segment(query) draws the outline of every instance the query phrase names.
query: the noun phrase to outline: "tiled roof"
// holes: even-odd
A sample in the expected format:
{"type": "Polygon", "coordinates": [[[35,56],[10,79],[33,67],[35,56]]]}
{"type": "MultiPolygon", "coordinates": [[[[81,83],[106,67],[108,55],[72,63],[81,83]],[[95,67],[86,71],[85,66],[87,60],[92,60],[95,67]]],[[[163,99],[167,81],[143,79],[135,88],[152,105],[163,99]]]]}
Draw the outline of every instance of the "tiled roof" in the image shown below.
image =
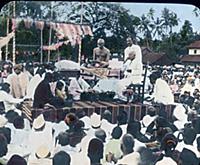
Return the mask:
{"type": "Polygon", "coordinates": [[[199,40],[197,41],[196,41],[192,43],[188,46],[186,47],[189,48],[199,48],[200,50],[200,40],[199,40]]]}
{"type": "Polygon", "coordinates": [[[181,58],[181,62],[193,62],[198,63],[196,62],[200,63],[200,55],[186,55],[181,58]]]}

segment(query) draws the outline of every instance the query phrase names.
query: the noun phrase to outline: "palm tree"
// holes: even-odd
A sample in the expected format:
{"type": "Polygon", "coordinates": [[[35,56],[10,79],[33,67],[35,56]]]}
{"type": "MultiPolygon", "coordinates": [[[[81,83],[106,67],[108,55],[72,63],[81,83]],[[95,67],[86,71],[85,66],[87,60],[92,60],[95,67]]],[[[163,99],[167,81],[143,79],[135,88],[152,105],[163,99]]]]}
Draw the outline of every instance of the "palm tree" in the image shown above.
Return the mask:
{"type": "Polygon", "coordinates": [[[139,28],[140,32],[143,33],[144,37],[146,41],[146,46],[149,48],[150,47],[149,42],[152,38],[151,31],[152,33],[152,29],[153,23],[152,25],[149,19],[146,15],[143,14],[140,19],[140,23],[139,28]]]}

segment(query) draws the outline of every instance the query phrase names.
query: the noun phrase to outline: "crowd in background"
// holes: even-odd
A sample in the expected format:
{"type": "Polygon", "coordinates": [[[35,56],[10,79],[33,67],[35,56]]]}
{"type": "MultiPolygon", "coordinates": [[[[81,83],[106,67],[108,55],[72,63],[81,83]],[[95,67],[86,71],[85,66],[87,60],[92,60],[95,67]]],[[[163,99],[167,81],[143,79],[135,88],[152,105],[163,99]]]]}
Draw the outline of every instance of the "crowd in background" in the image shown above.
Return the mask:
{"type": "Polygon", "coordinates": [[[44,64],[37,64],[29,63],[12,65],[10,61],[6,61],[1,64],[0,80],[1,84],[0,93],[1,110],[0,121],[0,164],[15,165],[35,164],[72,165],[118,165],[122,164],[131,165],[159,165],[163,164],[198,165],[200,161],[200,119],[199,115],[200,111],[200,81],[199,66],[189,66],[185,67],[177,64],[172,66],[148,66],[147,76],[145,84],[145,103],[150,104],[148,108],[148,114],[144,116],[141,121],[128,121],[128,114],[124,111],[120,111],[117,117],[117,123],[112,125],[111,118],[111,112],[106,109],[102,117],[94,112],[90,117],[82,112],[68,113],[63,121],[57,123],[44,120],[44,116],[40,115],[31,122],[23,116],[20,106],[24,101],[31,100],[33,108],[43,108],[47,103],[57,108],[73,105],[73,101],[80,100],[81,93],[94,91],[91,81],[86,81],[79,75],[74,78],[69,78],[61,74],[57,69],[54,63],[44,64]],[[172,104],[176,106],[173,112],[173,118],[170,122],[163,113],[157,115],[156,111],[155,104],[172,104]]]}

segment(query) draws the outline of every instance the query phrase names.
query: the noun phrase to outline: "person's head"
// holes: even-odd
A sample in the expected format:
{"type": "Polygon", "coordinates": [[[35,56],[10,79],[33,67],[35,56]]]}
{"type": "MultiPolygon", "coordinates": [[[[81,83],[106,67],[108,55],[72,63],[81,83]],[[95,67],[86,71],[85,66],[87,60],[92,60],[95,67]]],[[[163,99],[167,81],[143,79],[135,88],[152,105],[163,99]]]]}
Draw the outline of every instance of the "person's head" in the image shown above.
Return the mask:
{"type": "Polygon", "coordinates": [[[101,161],[99,160],[103,158],[103,153],[104,149],[103,142],[100,140],[96,138],[92,138],[94,139],[91,139],[89,143],[88,150],[87,149],[88,153],[87,154],[90,159],[91,162],[94,163],[98,163],[101,161]]]}
{"type": "Polygon", "coordinates": [[[7,140],[5,136],[3,135],[5,134],[0,133],[0,157],[2,157],[6,155],[8,151],[7,144],[7,140]]]}
{"type": "Polygon", "coordinates": [[[64,86],[63,82],[59,81],[56,83],[56,89],[62,90],[64,86]]]}
{"type": "Polygon", "coordinates": [[[77,132],[81,132],[85,126],[85,123],[82,121],[77,119],[77,120],[74,124],[74,131],[77,132]]]}
{"type": "Polygon", "coordinates": [[[22,72],[23,66],[20,64],[16,64],[13,69],[14,69],[14,72],[18,75],[22,72]]]}
{"type": "Polygon", "coordinates": [[[52,74],[53,73],[47,72],[45,75],[44,80],[48,82],[51,82],[53,77],[52,74]]]}
{"type": "Polygon", "coordinates": [[[122,135],[122,131],[121,127],[117,126],[112,130],[112,131],[111,135],[113,139],[120,139],[120,138],[122,135]]]}
{"type": "Polygon", "coordinates": [[[159,71],[155,71],[154,73],[153,71],[149,77],[150,81],[151,84],[155,84],[156,80],[161,77],[161,72],[159,71]]]}
{"type": "Polygon", "coordinates": [[[127,113],[125,112],[127,111],[121,110],[120,110],[118,115],[117,116],[118,125],[122,125],[127,123],[128,117],[127,113]]]}
{"type": "Polygon", "coordinates": [[[126,40],[128,46],[132,46],[133,42],[132,38],[130,37],[129,36],[126,40]]]}
{"type": "Polygon", "coordinates": [[[8,83],[3,83],[1,86],[1,90],[2,90],[8,93],[10,92],[10,84],[8,83]]]}
{"type": "Polygon", "coordinates": [[[95,131],[95,136],[99,139],[103,141],[101,142],[105,142],[106,136],[106,132],[102,129],[100,128],[95,131]]]}
{"type": "Polygon", "coordinates": [[[70,139],[69,138],[69,134],[66,132],[60,132],[56,139],[58,140],[58,144],[62,145],[60,146],[65,146],[69,144],[70,139]]]}
{"type": "Polygon", "coordinates": [[[190,150],[186,148],[183,148],[182,152],[180,153],[179,160],[179,164],[182,165],[199,165],[199,160],[195,154],[195,153],[190,150]]]}
{"type": "Polygon", "coordinates": [[[16,154],[12,156],[9,160],[7,164],[8,165],[27,165],[27,164],[26,160],[22,157],[18,155],[16,155],[16,154]]]}
{"type": "Polygon", "coordinates": [[[61,152],[56,153],[53,158],[53,165],[63,165],[61,164],[66,165],[70,165],[71,159],[70,155],[64,151],[59,151],[61,152]]]}
{"type": "Polygon", "coordinates": [[[135,143],[133,136],[130,134],[125,134],[122,138],[121,145],[121,149],[124,155],[126,155],[133,152],[133,150],[135,143]]]}
{"type": "Polygon", "coordinates": [[[105,43],[104,39],[100,38],[99,40],[98,38],[97,44],[99,48],[103,48],[105,43]]]}
{"type": "Polygon", "coordinates": [[[8,111],[5,115],[5,116],[7,119],[9,123],[13,123],[15,118],[19,116],[18,113],[12,110],[8,111]]]}
{"type": "Polygon", "coordinates": [[[138,151],[140,154],[141,161],[140,159],[140,161],[142,165],[146,165],[153,164],[153,161],[154,163],[156,159],[156,155],[154,155],[151,149],[144,147],[140,147],[138,150],[138,151]]]}
{"type": "Polygon", "coordinates": [[[162,138],[161,143],[161,150],[164,150],[166,154],[170,154],[172,150],[173,151],[174,151],[177,145],[178,141],[178,140],[172,133],[168,133],[162,138]]]}
{"type": "Polygon", "coordinates": [[[44,67],[39,67],[36,72],[35,74],[39,74],[40,76],[41,78],[44,72],[45,74],[45,70],[44,67]]]}
{"type": "Polygon", "coordinates": [[[127,128],[127,133],[132,135],[134,137],[140,132],[141,128],[141,126],[140,122],[136,121],[128,123],[127,128]]]}
{"type": "Polygon", "coordinates": [[[2,127],[4,128],[0,128],[0,133],[4,135],[6,137],[8,145],[9,143],[10,145],[11,137],[11,129],[10,128],[2,127]]]}
{"type": "Polygon", "coordinates": [[[184,128],[183,135],[183,140],[185,144],[189,144],[192,145],[196,137],[196,133],[194,128],[184,128]]]}
{"type": "Polygon", "coordinates": [[[66,124],[70,127],[74,126],[74,125],[77,121],[78,120],[77,116],[73,113],[68,113],[65,118],[64,120],[66,124]]]}
{"type": "Polygon", "coordinates": [[[102,117],[104,119],[111,123],[112,121],[112,115],[110,111],[109,110],[105,110],[102,117]]]}
{"type": "Polygon", "coordinates": [[[16,129],[23,129],[24,127],[24,118],[21,116],[17,116],[14,120],[13,124],[16,129]]]}

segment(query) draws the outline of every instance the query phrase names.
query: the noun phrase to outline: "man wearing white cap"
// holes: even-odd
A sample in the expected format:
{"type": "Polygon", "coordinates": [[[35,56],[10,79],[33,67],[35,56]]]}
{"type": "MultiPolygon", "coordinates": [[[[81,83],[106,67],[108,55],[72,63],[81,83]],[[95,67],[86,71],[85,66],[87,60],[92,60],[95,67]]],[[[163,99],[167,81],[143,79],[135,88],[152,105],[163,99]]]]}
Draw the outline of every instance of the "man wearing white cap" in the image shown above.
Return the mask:
{"type": "Polygon", "coordinates": [[[36,119],[34,119],[33,123],[33,127],[29,135],[28,141],[27,144],[28,148],[29,146],[30,151],[32,154],[35,153],[39,146],[40,147],[41,145],[45,145],[50,149],[48,150],[52,150],[53,144],[53,138],[52,131],[53,133],[52,127],[52,123],[48,122],[47,123],[44,119],[44,117],[41,113],[36,119]]]}

